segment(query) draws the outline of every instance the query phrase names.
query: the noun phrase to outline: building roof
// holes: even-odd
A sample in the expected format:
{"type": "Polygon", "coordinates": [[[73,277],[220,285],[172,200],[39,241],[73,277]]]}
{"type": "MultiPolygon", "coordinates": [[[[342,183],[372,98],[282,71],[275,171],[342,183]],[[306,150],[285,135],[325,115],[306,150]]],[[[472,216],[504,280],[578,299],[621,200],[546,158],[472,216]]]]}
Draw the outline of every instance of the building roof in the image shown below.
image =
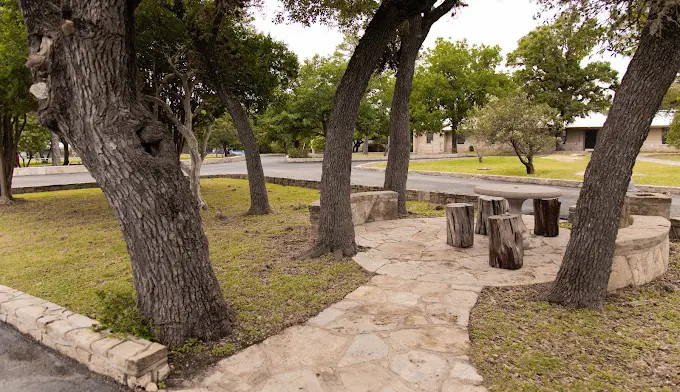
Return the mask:
{"type": "MultiPolygon", "coordinates": [[[[573,122],[567,125],[566,128],[601,128],[607,118],[607,115],[602,113],[593,113],[584,118],[578,118],[573,122]]],[[[667,127],[671,125],[674,116],[674,112],[668,111],[659,111],[652,121],[651,127],[667,127]]]]}

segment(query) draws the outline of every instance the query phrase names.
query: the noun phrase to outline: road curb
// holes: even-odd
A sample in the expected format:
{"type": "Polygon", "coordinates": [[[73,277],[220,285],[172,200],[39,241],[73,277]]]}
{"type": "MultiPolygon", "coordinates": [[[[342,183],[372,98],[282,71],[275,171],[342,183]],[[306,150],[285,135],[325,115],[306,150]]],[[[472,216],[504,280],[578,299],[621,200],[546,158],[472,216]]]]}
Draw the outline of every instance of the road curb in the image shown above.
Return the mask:
{"type": "Polygon", "coordinates": [[[140,387],[144,388],[151,383],[156,383],[165,379],[170,371],[167,348],[163,345],[127,335],[113,335],[109,331],[95,332],[92,328],[100,323],[83,315],[72,313],[63,307],[5,286],[0,285],[0,321],[13,326],[19,331],[30,336],[38,342],[59,352],[87,366],[90,371],[109,377],[130,388],[140,387]]]}
{"type": "MultiPolygon", "coordinates": [[[[549,186],[556,186],[574,188],[582,188],[583,181],[554,179],[493,175],[465,173],[445,172],[417,170],[410,170],[408,174],[417,174],[442,177],[448,177],[468,179],[478,179],[503,182],[529,184],[549,186]]],[[[643,185],[636,185],[636,190],[643,192],[662,193],[680,195],[680,187],[643,185]]],[[[370,163],[360,165],[353,167],[359,170],[385,172],[384,168],[370,167],[370,163]]]]}

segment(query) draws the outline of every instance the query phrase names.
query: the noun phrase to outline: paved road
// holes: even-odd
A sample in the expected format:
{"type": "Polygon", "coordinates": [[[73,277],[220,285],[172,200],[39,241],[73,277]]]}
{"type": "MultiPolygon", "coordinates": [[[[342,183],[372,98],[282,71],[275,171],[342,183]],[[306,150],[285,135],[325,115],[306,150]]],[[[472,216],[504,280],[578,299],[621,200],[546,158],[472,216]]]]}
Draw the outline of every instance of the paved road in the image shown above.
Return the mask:
{"type": "Polygon", "coordinates": [[[93,391],[104,392],[121,392],[127,390],[113,382],[90,373],[87,368],[47,348],[24,336],[8,325],[0,322],[0,391],[7,392],[89,392],[93,391]]]}
{"type": "MultiPolygon", "coordinates": [[[[407,187],[413,189],[433,190],[473,194],[474,185],[498,183],[494,181],[410,174],[407,187]]],[[[265,175],[269,176],[311,180],[321,180],[321,163],[288,163],[282,156],[262,156],[265,175]]],[[[70,174],[14,177],[13,187],[38,186],[60,184],[87,183],[95,181],[86,172],[77,174],[70,174]]],[[[202,171],[202,175],[229,174],[246,174],[246,162],[236,162],[223,164],[205,165],[202,171]]],[[[382,186],[384,179],[384,173],[380,172],[359,170],[355,169],[352,173],[351,180],[353,184],[376,186],[382,186]]],[[[574,188],[560,187],[564,194],[561,198],[562,204],[562,216],[566,217],[569,205],[575,205],[580,189],[574,188]]],[[[673,215],[680,215],[680,196],[673,196],[673,215]]],[[[530,201],[524,204],[524,212],[532,212],[532,207],[530,201]]],[[[367,162],[355,162],[354,166],[362,164],[367,162]]]]}

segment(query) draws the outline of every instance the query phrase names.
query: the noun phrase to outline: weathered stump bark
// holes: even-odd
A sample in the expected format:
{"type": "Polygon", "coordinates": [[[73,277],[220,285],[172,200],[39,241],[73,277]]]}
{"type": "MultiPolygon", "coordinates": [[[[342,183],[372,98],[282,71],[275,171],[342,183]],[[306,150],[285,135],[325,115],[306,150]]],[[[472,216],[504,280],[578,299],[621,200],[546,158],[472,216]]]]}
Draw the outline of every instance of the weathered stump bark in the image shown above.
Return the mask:
{"type": "Polygon", "coordinates": [[[474,242],[474,205],[466,203],[453,203],[447,205],[447,244],[454,247],[463,248],[468,248],[473,246],[474,242]]]}
{"type": "Polygon", "coordinates": [[[561,204],[558,198],[553,198],[549,199],[533,199],[534,216],[535,220],[534,233],[536,235],[548,237],[557,237],[559,234],[559,217],[561,204]]]}
{"type": "Polygon", "coordinates": [[[504,198],[500,197],[484,196],[480,196],[478,199],[478,205],[475,229],[475,234],[488,235],[488,217],[495,215],[501,215],[507,213],[509,209],[508,201],[504,198]]]}
{"type": "Polygon", "coordinates": [[[671,223],[671,227],[669,235],[671,240],[679,240],[680,238],[680,218],[673,218],[673,217],[670,219],[671,223]]]}
{"type": "Polygon", "coordinates": [[[524,253],[523,242],[523,232],[521,228],[521,215],[515,214],[492,215],[488,219],[489,241],[489,265],[493,267],[514,270],[521,268],[523,264],[523,257],[524,253]]]}

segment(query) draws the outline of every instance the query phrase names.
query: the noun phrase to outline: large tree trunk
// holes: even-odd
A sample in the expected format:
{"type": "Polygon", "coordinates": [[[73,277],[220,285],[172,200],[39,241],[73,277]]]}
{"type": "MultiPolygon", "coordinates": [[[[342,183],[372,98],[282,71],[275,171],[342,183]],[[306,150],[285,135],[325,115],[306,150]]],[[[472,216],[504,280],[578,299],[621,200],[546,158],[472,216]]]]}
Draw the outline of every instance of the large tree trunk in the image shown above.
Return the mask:
{"type": "Polygon", "coordinates": [[[618,89],[607,119],[598,138],[598,142],[586,171],[583,186],[576,209],[576,217],[571,236],[559,273],[547,296],[550,301],[570,306],[594,308],[600,308],[604,297],[610,276],[620,213],[637,155],[648,134],[651,122],[659,107],[663,97],[673,81],[680,67],[680,26],[676,21],[678,17],[678,6],[671,6],[665,11],[671,14],[659,16],[660,2],[652,3],[648,22],[642,32],[638,48],[618,89]],[[659,24],[659,31],[652,32],[650,28],[656,20],[659,24]]]}
{"type": "Polygon", "coordinates": [[[13,200],[12,191],[12,182],[14,170],[17,165],[17,145],[26,121],[24,116],[23,123],[19,124],[22,120],[17,116],[7,115],[0,115],[0,204],[5,204],[9,203],[13,200]]]}
{"type": "Polygon", "coordinates": [[[532,155],[528,155],[526,158],[526,162],[525,163],[523,162],[525,166],[527,174],[530,175],[534,174],[535,173],[535,169],[533,163],[533,157],[532,155]]]}
{"type": "Polygon", "coordinates": [[[73,0],[66,11],[53,8],[43,1],[21,0],[20,4],[29,33],[30,56],[45,56],[45,61],[32,70],[38,86],[33,89],[39,99],[39,120],[45,125],[58,127],[79,152],[85,165],[101,187],[120,223],[130,256],[140,312],[143,317],[151,319],[162,342],[177,346],[190,337],[212,340],[223,336],[230,331],[229,311],[209,260],[208,245],[198,208],[190,192],[188,184],[180,169],[172,140],[164,127],[141,102],[136,90],[137,69],[134,60],[133,2],[122,0],[73,0]],[[61,14],[72,15],[75,25],[61,19],[61,14]]]}
{"type": "Polygon", "coordinates": [[[390,115],[389,132],[389,150],[387,166],[385,176],[384,189],[398,192],[398,209],[400,214],[407,214],[406,203],[406,193],[411,145],[410,118],[410,104],[415,66],[419,51],[429,31],[422,31],[423,18],[420,14],[409,19],[409,27],[407,36],[403,38],[398,70],[396,76],[395,87],[390,115]]]}
{"type": "Polygon", "coordinates": [[[51,140],[50,151],[52,162],[52,166],[61,166],[62,164],[61,158],[60,143],[60,137],[53,131],[51,131],[51,140]]]}
{"type": "Polygon", "coordinates": [[[247,214],[258,215],[262,215],[271,213],[263,168],[257,142],[251,127],[246,111],[236,97],[220,88],[218,90],[220,99],[227,109],[234,123],[240,141],[243,146],[245,155],[250,190],[251,206],[247,214]]]}
{"type": "Polygon", "coordinates": [[[408,21],[408,32],[402,39],[402,43],[393,96],[392,106],[390,114],[388,155],[388,159],[385,177],[384,188],[398,193],[398,206],[400,214],[406,214],[406,191],[411,145],[410,118],[410,101],[417,58],[421,47],[428,35],[432,25],[459,3],[457,0],[446,0],[436,8],[425,13],[412,16],[408,21]]]}
{"type": "MultiPolygon", "coordinates": [[[[220,75],[220,69],[214,48],[214,44],[208,36],[215,36],[214,32],[220,28],[221,18],[217,17],[213,22],[213,34],[202,34],[197,26],[191,25],[193,44],[201,56],[201,60],[205,70],[206,77],[215,89],[221,102],[225,105],[234,123],[240,141],[243,147],[246,158],[246,163],[250,190],[251,206],[247,214],[260,215],[271,213],[263,168],[257,142],[248,118],[248,114],[237,96],[233,94],[232,89],[220,75]]],[[[182,19],[183,11],[175,14],[182,19]]]]}
{"type": "Polygon", "coordinates": [[[321,189],[321,205],[319,237],[316,247],[310,253],[311,257],[331,251],[338,256],[353,256],[357,252],[351,214],[350,201],[351,186],[350,182],[353,133],[355,129],[359,106],[370,78],[395,31],[402,22],[412,16],[431,8],[435,1],[399,0],[384,0],[367,27],[364,35],[359,42],[336,92],[333,108],[329,116],[322,170],[321,189]]]}
{"type": "Polygon", "coordinates": [[[63,165],[65,165],[65,166],[70,164],[70,158],[69,154],[70,150],[69,147],[70,147],[68,142],[63,139],[62,138],[62,143],[64,146],[63,165]]]}

